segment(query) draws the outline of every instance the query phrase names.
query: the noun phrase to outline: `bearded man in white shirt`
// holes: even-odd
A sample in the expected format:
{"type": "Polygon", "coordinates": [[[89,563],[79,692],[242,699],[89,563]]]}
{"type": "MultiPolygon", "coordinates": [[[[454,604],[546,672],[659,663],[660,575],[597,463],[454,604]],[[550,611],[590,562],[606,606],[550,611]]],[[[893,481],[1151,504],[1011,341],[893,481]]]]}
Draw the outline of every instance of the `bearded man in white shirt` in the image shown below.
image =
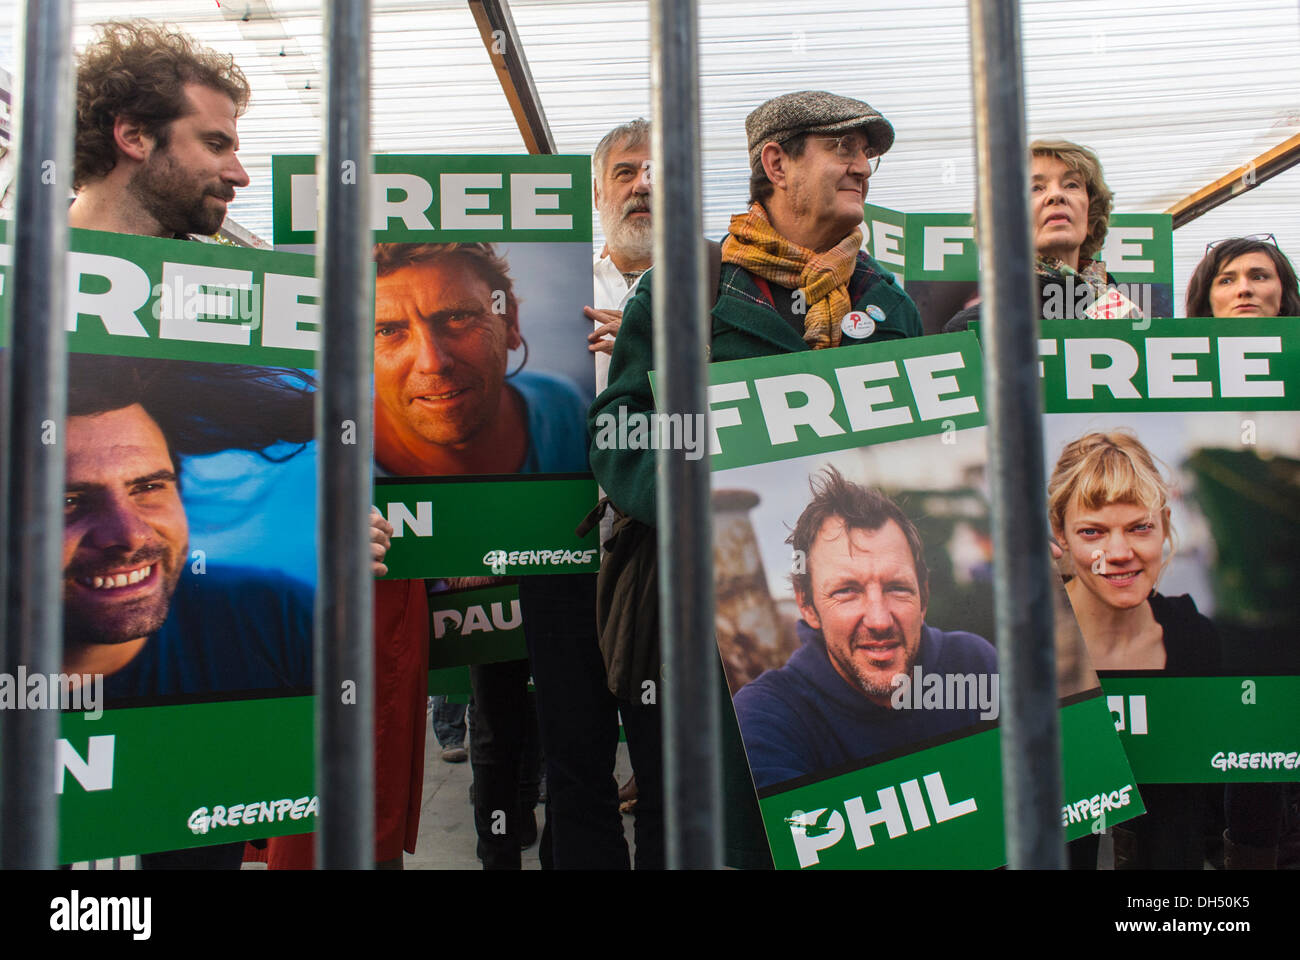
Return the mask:
{"type": "Polygon", "coordinates": [[[595,325],[589,337],[589,349],[596,355],[596,394],[604,390],[615,337],[620,326],[623,306],[631,297],[642,274],[651,266],[653,253],[652,223],[650,205],[650,123],[643,119],[637,119],[611,130],[601,141],[593,154],[594,198],[606,240],[605,246],[593,262],[595,304],[583,311],[595,325]]]}

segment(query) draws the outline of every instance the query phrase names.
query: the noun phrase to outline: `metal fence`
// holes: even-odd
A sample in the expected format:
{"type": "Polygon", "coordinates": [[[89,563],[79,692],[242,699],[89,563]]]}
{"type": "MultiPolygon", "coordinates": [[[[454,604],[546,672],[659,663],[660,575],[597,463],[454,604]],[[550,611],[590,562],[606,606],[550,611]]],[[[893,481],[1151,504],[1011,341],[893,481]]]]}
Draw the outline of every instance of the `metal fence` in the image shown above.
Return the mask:
{"type": "MultiPolygon", "coordinates": [[[[367,318],[372,294],[369,265],[369,2],[338,0],[323,4],[327,90],[322,153],[323,230],[317,271],[323,282],[323,349],[318,407],[320,559],[316,625],[316,767],[321,803],[317,865],[323,868],[371,866],[374,811],[372,717],[374,699],[367,514],[371,452],[367,318]],[[339,695],[348,682],[358,693],[354,700],[339,695]],[[355,443],[341,440],[349,422],[355,443]],[[350,162],[356,176],[339,175],[350,162]]],[[[1012,867],[1057,867],[1061,862],[1060,763],[1055,697],[1046,525],[1017,523],[1024,515],[1045,517],[1026,194],[1019,16],[1017,0],[971,0],[983,285],[992,321],[987,342],[999,630],[1005,707],[1001,729],[1008,851],[1012,867]]],[[[61,657],[60,546],[63,448],[42,438],[48,424],[62,424],[66,368],[63,339],[66,202],[71,136],[70,0],[27,0],[25,11],[11,335],[5,366],[3,462],[5,586],[3,668],[56,673],[61,657]]],[[[669,866],[713,869],[721,865],[718,668],[713,643],[712,547],[707,463],[658,452],[662,637],[666,665],[665,767],[669,866]]],[[[672,412],[703,413],[708,309],[702,236],[696,3],[692,0],[652,0],[654,164],[658,194],[673,197],[657,210],[654,338],[663,407],[672,412]]],[[[0,863],[7,867],[52,867],[57,859],[56,799],[53,790],[58,712],[38,710],[0,716],[0,863]]],[[[504,4],[475,2],[476,13],[500,17],[504,4]]]]}

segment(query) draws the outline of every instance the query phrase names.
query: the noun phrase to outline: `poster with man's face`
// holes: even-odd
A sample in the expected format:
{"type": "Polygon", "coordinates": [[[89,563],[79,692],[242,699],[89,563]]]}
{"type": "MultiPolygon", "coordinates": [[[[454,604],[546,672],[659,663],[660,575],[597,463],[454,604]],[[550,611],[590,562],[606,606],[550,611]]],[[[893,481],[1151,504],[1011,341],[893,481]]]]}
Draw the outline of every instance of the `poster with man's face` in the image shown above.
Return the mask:
{"type": "Polygon", "coordinates": [[[1300,778],[1300,761],[1293,735],[1300,723],[1300,662],[1293,639],[1297,628],[1296,592],[1300,582],[1300,425],[1292,320],[1258,319],[1226,326],[1212,319],[1155,323],[1149,332],[1084,337],[1067,324],[1045,325],[1042,345],[1046,407],[1043,466],[1060,503],[1053,516],[1069,593],[1136,774],[1142,782],[1174,783],[1294,781],[1300,778]]]}
{"type": "Polygon", "coordinates": [[[54,433],[65,455],[62,568],[63,658],[60,674],[19,685],[0,677],[0,705],[63,708],[59,753],[60,861],[129,855],[311,831],[317,809],[312,770],[312,625],[316,574],[314,405],[316,350],[313,262],[305,257],[205,244],[75,230],[71,232],[67,417],[54,433]]]}
{"type": "MultiPolygon", "coordinates": [[[[712,403],[714,549],[717,640],[776,865],[789,868],[994,867],[1004,862],[998,736],[1001,695],[994,615],[986,448],[979,351],[973,335],[959,335],[718,364],[711,368],[712,403]]],[[[1101,817],[1116,823],[1142,812],[1141,803],[1063,594],[1057,616],[1058,699],[1067,761],[1062,822],[1070,837],[1086,834],[1101,817]]]]}
{"type": "MultiPolygon", "coordinates": [[[[594,537],[576,538],[572,528],[595,500],[587,459],[586,411],[594,397],[594,363],[586,339],[590,326],[582,311],[591,301],[589,160],[584,157],[380,156],[374,158],[374,351],[376,500],[397,531],[388,561],[390,579],[518,575],[595,570],[598,557],[594,537]]],[[[315,157],[274,157],[273,174],[277,248],[310,251],[315,241],[315,157]]]]}

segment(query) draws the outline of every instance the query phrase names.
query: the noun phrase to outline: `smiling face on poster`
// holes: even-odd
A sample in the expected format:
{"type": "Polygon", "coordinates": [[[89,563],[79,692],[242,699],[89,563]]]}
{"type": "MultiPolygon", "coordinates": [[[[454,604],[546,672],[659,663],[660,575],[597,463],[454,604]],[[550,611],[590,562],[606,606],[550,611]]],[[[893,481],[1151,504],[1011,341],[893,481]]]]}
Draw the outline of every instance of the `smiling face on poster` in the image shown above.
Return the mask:
{"type": "MultiPolygon", "coordinates": [[[[710,373],[716,639],[776,864],[781,868],[995,866],[1003,862],[998,746],[1001,697],[992,591],[993,559],[987,490],[987,459],[978,352],[973,335],[963,334],[713,364],[710,373]]],[[[1058,695],[1065,741],[1073,744],[1061,821],[1071,837],[1089,830],[1089,809],[1115,823],[1141,812],[1141,805],[1062,590],[1057,606],[1058,695]]]]}
{"type": "MultiPolygon", "coordinates": [[[[382,155],[373,157],[371,216],[374,242],[375,504],[396,530],[386,558],[389,579],[594,572],[598,555],[595,533],[579,538],[566,518],[573,504],[594,504],[597,495],[587,459],[586,411],[595,394],[595,365],[586,340],[591,327],[582,310],[592,302],[590,159],[576,156],[382,155]]],[[[277,249],[314,252],[318,200],[317,158],[309,156],[272,157],[274,233],[277,249]]]]}
{"type": "Polygon", "coordinates": [[[1044,444],[1051,527],[1063,550],[1058,566],[1138,779],[1151,784],[1293,779],[1300,763],[1291,733],[1300,722],[1300,660],[1292,639],[1299,628],[1294,597],[1300,588],[1300,453],[1290,321],[1241,318],[1229,329],[1213,319],[1156,323],[1148,335],[1126,331],[1104,341],[1077,336],[1069,325],[1045,324],[1042,344],[1046,397],[1044,444]],[[1108,372],[1106,385],[1084,386],[1083,380],[1108,372]]]}
{"type": "Polygon", "coordinates": [[[586,469],[585,409],[594,394],[594,368],[582,342],[582,278],[590,285],[590,265],[580,263],[582,274],[565,276],[564,262],[577,266],[576,258],[557,263],[555,245],[468,243],[376,244],[375,325],[376,463],[387,473],[400,476],[425,476],[576,472],[586,469]],[[582,348],[564,351],[566,338],[582,348]]]}

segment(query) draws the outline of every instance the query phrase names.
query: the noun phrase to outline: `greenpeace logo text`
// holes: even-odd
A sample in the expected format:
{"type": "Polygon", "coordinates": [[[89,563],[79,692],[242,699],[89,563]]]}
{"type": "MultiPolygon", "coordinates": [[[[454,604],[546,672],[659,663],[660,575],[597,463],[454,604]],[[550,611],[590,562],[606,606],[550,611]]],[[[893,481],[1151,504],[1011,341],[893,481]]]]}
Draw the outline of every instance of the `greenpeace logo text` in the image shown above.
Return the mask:
{"type": "Polygon", "coordinates": [[[1133,788],[1132,784],[1127,784],[1117,790],[1101,793],[1062,806],[1062,825],[1067,826],[1072,823],[1098,819],[1105,810],[1122,808],[1130,803],[1130,793],[1133,788]]]}
{"type": "Polygon", "coordinates": [[[594,443],[600,450],[656,450],[661,449],[684,450],[686,460],[698,460],[703,457],[706,432],[706,419],[704,414],[685,415],[678,413],[646,413],[638,411],[629,414],[626,407],[620,407],[617,415],[607,412],[597,416],[594,443]]]}
{"type": "Polygon", "coordinates": [[[206,806],[197,809],[188,816],[187,825],[195,835],[206,835],[213,828],[255,824],[262,822],[278,822],[287,819],[296,820],[315,815],[318,811],[319,802],[316,796],[308,797],[304,796],[295,800],[287,798],[273,801],[252,802],[245,804],[239,803],[229,806],[213,805],[210,814],[206,806]]]}
{"type": "Polygon", "coordinates": [[[980,720],[996,719],[999,714],[999,674],[953,674],[924,673],[918,664],[913,669],[912,675],[896,674],[891,681],[893,689],[890,702],[893,709],[955,710],[980,709],[980,720]]]}
{"type": "Polygon", "coordinates": [[[84,711],[86,720],[98,720],[102,715],[103,674],[28,674],[25,666],[19,665],[16,674],[0,673],[0,710],[33,710],[40,709],[84,711]]]}
{"type": "Polygon", "coordinates": [[[1240,769],[1280,769],[1293,770],[1300,766],[1300,753],[1293,751],[1285,753],[1281,751],[1241,753],[1219,751],[1213,755],[1210,761],[1211,766],[1217,770],[1240,769]]]}
{"type": "Polygon", "coordinates": [[[92,931],[130,931],[134,940],[148,940],[151,935],[151,897],[81,897],[78,890],[73,889],[68,897],[58,897],[51,900],[50,930],[65,932],[92,931]]]}
{"type": "Polygon", "coordinates": [[[527,550],[519,551],[491,550],[484,556],[483,563],[495,570],[508,566],[527,565],[548,565],[555,566],[587,564],[592,562],[597,553],[597,548],[585,550],[527,550]]]}

